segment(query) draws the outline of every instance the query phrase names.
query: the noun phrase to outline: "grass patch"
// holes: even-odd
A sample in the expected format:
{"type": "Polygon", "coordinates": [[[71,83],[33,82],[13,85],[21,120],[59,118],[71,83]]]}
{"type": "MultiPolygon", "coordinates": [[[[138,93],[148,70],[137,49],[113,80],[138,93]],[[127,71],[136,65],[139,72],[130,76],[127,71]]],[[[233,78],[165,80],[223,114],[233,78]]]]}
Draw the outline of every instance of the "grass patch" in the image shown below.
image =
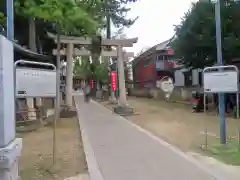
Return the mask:
{"type": "Polygon", "coordinates": [[[237,166],[240,166],[240,153],[239,146],[237,140],[233,140],[229,142],[226,145],[218,144],[209,145],[209,147],[204,149],[203,149],[205,153],[225,163],[237,166]]]}
{"type": "Polygon", "coordinates": [[[53,130],[52,126],[48,125],[31,132],[19,134],[19,136],[22,136],[24,146],[20,158],[20,175],[22,180],[54,180],[52,179],[61,180],[67,177],[75,176],[77,174],[87,173],[87,165],[85,160],[85,156],[83,146],[81,139],[81,134],[79,130],[79,125],[78,121],[76,117],[73,118],[62,118],[57,122],[56,131],[56,143],[57,147],[56,156],[56,165],[52,167],[52,144],[53,130]]]}

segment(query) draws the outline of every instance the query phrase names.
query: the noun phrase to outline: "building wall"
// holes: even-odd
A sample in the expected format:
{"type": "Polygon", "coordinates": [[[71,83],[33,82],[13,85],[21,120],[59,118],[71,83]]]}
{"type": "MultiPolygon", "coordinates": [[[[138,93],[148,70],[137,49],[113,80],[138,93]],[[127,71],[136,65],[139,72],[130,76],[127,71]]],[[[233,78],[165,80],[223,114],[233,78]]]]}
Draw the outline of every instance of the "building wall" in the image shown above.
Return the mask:
{"type": "Polygon", "coordinates": [[[176,70],[174,73],[174,77],[175,81],[174,85],[178,87],[181,87],[185,85],[185,78],[182,70],[176,70]]]}
{"type": "Polygon", "coordinates": [[[201,76],[200,78],[201,74],[200,75],[201,70],[199,69],[194,69],[190,71],[189,71],[186,69],[179,69],[181,70],[177,70],[174,72],[175,86],[178,87],[184,87],[197,86],[201,85],[201,76]]]}
{"type": "Polygon", "coordinates": [[[154,86],[155,84],[156,75],[155,62],[153,59],[153,56],[151,56],[145,59],[141,59],[138,63],[139,64],[135,65],[133,71],[134,81],[137,82],[139,88],[150,87],[154,86]]]}

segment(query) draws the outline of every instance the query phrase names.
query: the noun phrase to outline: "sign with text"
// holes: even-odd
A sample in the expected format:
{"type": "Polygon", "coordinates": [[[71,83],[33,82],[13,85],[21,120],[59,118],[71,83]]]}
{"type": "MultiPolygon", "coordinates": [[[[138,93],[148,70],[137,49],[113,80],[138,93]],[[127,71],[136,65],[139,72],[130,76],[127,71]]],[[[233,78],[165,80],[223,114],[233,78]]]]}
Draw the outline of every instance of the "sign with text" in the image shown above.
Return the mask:
{"type": "Polygon", "coordinates": [[[211,67],[205,68],[203,72],[204,92],[207,93],[221,93],[219,92],[225,93],[229,93],[238,92],[238,72],[237,67],[233,66],[221,66],[217,67],[211,67]]]}
{"type": "Polygon", "coordinates": [[[215,93],[220,92],[237,92],[238,90],[238,76],[237,72],[233,72],[210,72],[204,73],[204,91],[207,92],[215,93]]]}
{"type": "Polygon", "coordinates": [[[116,91],[117,87],[116,80],[116,72],[114,71],[112,72],[111,73],[111,83],[112,91],[116,91]]]}
{"type": "Polygon", "coordinates": [[[16,93],[17,97],[55,97],[56,95],[56,71],[54,70],[44,70],[40,69],[24,68],[16,68],[16,93]]]}

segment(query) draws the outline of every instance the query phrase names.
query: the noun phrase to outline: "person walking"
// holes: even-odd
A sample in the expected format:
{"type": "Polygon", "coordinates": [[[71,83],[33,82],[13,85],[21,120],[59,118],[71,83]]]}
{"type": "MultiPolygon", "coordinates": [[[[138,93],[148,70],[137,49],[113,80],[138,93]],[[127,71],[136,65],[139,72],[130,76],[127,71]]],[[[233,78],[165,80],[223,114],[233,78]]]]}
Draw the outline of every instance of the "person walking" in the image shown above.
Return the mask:
{"type": "Polygon", "coordinates": [[[84,90],[84,98],[85,102],[89,102],[90,98],[90,93],[91,89],[89,84],[90,83],[86,82],[83,90],[84,90]]]}

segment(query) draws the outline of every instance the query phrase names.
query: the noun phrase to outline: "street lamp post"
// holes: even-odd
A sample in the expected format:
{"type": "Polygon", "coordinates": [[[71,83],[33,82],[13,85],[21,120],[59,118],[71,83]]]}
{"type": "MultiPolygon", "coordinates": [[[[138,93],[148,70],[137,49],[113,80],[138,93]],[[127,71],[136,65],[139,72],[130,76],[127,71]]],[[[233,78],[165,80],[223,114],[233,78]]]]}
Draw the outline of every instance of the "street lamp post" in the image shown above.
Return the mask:
{"type": "MultiPolygon", "coordinates": [[[[221,66],[223,64],[222,59],[222,50],[221,33],[221,11],[220,13],[221,5],[221,0],[215,0],[215,12],[216,30],[216,36],[217,54],[217,61],[219,66],[221,66]]],[[[225,100],[224,93],[219,93],[219,113],[220,131],[220,143],[222,144],[226,144],[226,131],[225,114],[225,100]]]]}

